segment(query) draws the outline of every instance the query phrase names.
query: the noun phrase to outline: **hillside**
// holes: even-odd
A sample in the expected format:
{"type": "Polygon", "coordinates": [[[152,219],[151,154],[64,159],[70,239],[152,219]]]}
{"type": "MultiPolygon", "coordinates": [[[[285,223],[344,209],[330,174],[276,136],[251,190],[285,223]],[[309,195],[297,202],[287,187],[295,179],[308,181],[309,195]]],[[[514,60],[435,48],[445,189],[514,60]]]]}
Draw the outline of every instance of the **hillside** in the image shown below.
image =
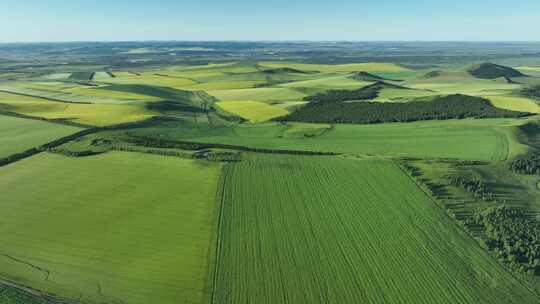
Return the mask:
{"type": "Polygon", "coordinates": [[[508,67],[492,63],[482,63],[482,64],[471,67],[468,71],[471,75],[478,78],[487,79],[494,79],[502,77],[506,78],[517,77],[524,77],[525,75],[515,69],[508,67]]]}
{"type": "Polygon", "coordinates": [[[316,94],[311,96],[304,97],[304,101],[327,102],[338,102],[349,101],[368,100],[377,98],[382,90],[386,88],[393,89],[409,89],[398,85],[391,84],[383,81],[378,81],[370,85],[354,90],[329,90],[325,92],[316,94]]]}

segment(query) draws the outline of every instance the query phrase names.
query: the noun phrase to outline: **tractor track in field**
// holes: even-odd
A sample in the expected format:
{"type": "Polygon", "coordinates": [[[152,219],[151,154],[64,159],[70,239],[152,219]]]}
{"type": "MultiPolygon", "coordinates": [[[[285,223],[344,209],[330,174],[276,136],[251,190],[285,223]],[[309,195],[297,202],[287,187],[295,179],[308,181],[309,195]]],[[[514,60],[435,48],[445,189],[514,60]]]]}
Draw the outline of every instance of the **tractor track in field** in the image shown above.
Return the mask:
{"type": "Polygon", "coordinates": [[[225,164],[222,170],[222,174],[218,190],[217,189],[218,195],[217,200],[219,205],[218,218],[216,232],[216,237],[215,260],[215,266],[213,272],[212,287],[211,289],[210,304],[216,303],[216,289],[220,264],[221,240],[221,228],[223,224],[223,219],[224,199],[227,180],[230,169],[226,167],[231,165],[229,164],[225,164]]]}
{"type": "Polygon", "coordinates": [[[17,263],[25,265],[37,270],[43,273],[45,276],[44,280],[49,282],[50,272],[49,270],[33,264],[29,262],[4,253],[0,252],[0,256],[4,257],[8,259],[17,263]]]}

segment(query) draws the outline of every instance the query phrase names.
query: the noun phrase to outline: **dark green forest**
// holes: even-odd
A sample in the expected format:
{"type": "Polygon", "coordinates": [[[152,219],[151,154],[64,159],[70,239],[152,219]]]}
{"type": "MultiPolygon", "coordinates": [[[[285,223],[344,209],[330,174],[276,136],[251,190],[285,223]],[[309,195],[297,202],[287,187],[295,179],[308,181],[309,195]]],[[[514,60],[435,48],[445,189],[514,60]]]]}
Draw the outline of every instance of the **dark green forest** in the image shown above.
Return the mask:
{"type": "Polygon", "coordinates": [[[405,103],[350,102],[312,102],[290,114],[275,120],[282,121],[291,121],[321,123],[351,123],[364,124],[394,122],[406,122],[424,120],[478,118],[517,118],[530,115],[530,113],[511,111],[494,107],[487,99],[458,94],[438,97],[428,101],[413,101],[405,103]]]}

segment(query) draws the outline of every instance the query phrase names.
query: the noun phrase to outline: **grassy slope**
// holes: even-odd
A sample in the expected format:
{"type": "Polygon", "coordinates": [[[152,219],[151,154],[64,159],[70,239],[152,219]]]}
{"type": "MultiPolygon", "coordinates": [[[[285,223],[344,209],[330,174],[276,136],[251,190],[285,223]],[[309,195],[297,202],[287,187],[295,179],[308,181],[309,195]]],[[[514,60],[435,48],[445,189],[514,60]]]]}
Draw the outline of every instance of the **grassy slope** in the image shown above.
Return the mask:
{"type": "Polygon", "coordinates": [[[265,156],[253,156],[247,160],[228,167],[224,194],[220,257],[215,303],[430,303],[532,303],[538,300],[471,239],[462,233],[442,211],[393,163],[381,161],[365,161],[265,156]]]}
{"type": "Polygon", "coordinates": [[[507,158],[510,148],[521,147],[515,142],[514,125],[525,122],[525,120],[499,119],[486,119],[480,120],[466,119],[464,120],[432,121],[405,123],[396,123],[365,125],[337,125],[332,129],[318,136],[306,136],[302,133],[287,134],[290,125],[272,123],[255,126],[244,125],[233,127],[223,127],[213,128],[203,125],[194,125],[186,124],[182,125],[133,130],[134,133],[146,136],[163,136],[163,138],[188,140],[212,143],[224,143],[264,148],[303,150],[345,153],[374,154],[392,156],[402,156],[456,158],[475,160],[501,160],[507,158]]]}
{"type": "Polygon", "coordinates": [[[76,159],[45,153],[0,169],[0,192],[3,198],[0,210],[1,214],[11,214],[0,224],[0,277],[71,298],[82,296],[85,303],[179,303],[205,303],[210,289],[209,268],[213,269],[215,193],[220,165],[212,163],[134,153],[111,152],[97,156],[76,159]],[[42,271],[11,259],[7,255],[49,271],[49,275],[42,271]]]}
{"type": "Polygon", "coordinates": [[[81,130],[80,128],[34,120],[17,118],[0,115],[0,158],[3,158],[13,154],[19,153],[29,149],[52,141],[59,138],[63,137],[81,130]]]}

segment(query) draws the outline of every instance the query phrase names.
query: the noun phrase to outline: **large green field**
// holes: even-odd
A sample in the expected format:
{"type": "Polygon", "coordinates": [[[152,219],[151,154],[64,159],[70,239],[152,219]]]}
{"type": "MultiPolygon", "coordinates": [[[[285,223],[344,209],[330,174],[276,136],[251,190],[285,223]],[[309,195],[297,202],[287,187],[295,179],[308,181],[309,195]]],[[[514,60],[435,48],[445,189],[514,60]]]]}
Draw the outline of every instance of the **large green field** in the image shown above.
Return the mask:
{"type": "Polygon", "coordinates": [[[80,128],[41,121],[0,115],[0,159],[14,154],[23,152],[27,150],[50,142],[54,140],[71,134],[81,130],[80,128]]]}
{"type": "Polygon", "coordinates": [[[299,150],[376,155],[448,158],[458,158],[472,160],[504,160],[510,155],[524,151],[525,147],[517,142],[514,134],[516,125],[526,122],[525,120],[499,119],[468,119],[464,120],[431,121],[407,123],[395,123],[364,125],[341,124],[330,128],[326,125],[268,123],[261,125],[243,125],[216,127],[200,124],[182,123],[178,124],[172,123],[146,129],[132,130],[131,133],[148,137],[160,137],[175,140],[188,140],[207,143],[223,143],[258,148],[292,150],[299,150]],[[298,125],[303,127],[311,126],[305,133],[298,129],[298,125]],[[318,128],[323,128],[324,132],[311,133],[318,128]]]}
{"type": "Polygon", "coordinates": [[[208,303],[211,290],[214,265],[216,214],[215,196],[220,168],[220,164],[135,153],[111,152],[106,154],[82,158],[72,158],[46,153],[0,168],[0,191],[2,198],[0,213],[6,215],[0,226],[0,278],[52,293],[59,296],[93,304],[104,303],[208,303]]]}
{"type": "Polygon", "coordinates": [[[395,163],[384,161],[366,161],[324,158],[254,155],[241,162],[226,167],[220,237],[219,268],[214,303],[427,303],[534,303],[536,297],[454,224],[395,163]]]}

